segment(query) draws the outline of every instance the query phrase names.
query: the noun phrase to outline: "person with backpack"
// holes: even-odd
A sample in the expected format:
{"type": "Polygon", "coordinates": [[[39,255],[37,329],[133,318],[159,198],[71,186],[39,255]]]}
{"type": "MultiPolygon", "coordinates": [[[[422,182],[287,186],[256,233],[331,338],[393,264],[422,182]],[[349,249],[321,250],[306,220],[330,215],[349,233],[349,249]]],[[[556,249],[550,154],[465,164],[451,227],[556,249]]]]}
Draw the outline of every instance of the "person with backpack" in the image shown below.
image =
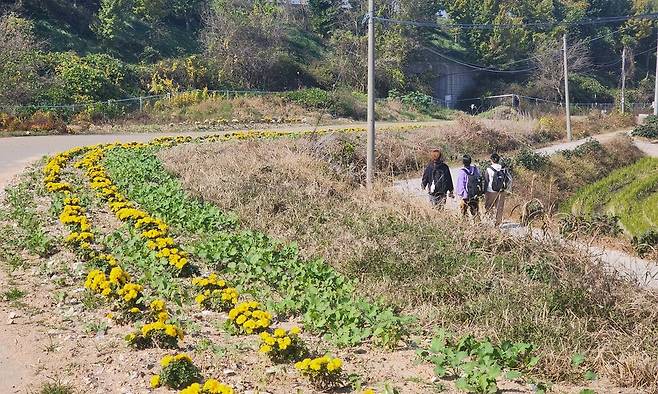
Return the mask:
{"type": "Polygon", "coordinates": [[[443,161],[442,152],[438,149],[431,150],[431,161],[426,167],[422,176],[421,187],[424,191],[427,187],[429,194],[429,199],[431,204],[438,209],[442,209],[445,205],[448,193],[451,198],[454,198],[453,189],[454,191],[453,183],[449,167],[443,161]]]}
{"type": "Polygon", "coordinates": [[[457,184],[457,194],[460,198],[460,209],[463,216],[466,217],[469,211],[472,216],[477,219],[479,214],[479,197],[482,193],[483,186],[482,183],[482,178],[479,169],[475,166],[471,164],[472,160],[469,155],[465,155],[462,157],[463,167],[459,170],[457,184]]]}
{"type": "Polygon", "coordinates": [[[502,166],[501,162],[501,158],[497,153],[491,154],[491,164],[487,169],[485,175],[485,215],[491,216],[495,213],[495,226],[501,225],[502,220],[506,195],[510,191],[512,179],[508,169],[502,166]]]}

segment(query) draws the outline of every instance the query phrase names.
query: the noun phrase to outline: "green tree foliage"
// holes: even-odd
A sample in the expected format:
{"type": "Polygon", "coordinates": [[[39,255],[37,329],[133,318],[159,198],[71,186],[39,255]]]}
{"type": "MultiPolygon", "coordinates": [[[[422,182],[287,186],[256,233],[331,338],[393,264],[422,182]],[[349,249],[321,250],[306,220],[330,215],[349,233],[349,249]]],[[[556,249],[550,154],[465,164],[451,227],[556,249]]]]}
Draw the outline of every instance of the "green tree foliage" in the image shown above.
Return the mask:
{"type": "Polygon", "coordinates": [[[18,17],[14,14],[6,14],[0,17],[0,105],[11,105],[28,103],[33,97],[36,92],[46,81],[40,74],[41,63],[38,50],[39,46],[32,32],[32,24],[27,20],[18,17]]]}
{"type": "Polygon", "coordinates": [[[170,12],[169,4],[168,0],[134,0],[133,12],[137,15],[145,19],[152,22],[158,22],[165,18],[170,12]]]}
{"type": "Polygon", "coordinates": [[[309,0],[308,5],[310,13],[310,19],[311,25],[314,31],[319,34],[326,37],[337,28],[342,11],[342,0],[309,0]]]}
{"type": "Polygon", "coordinates": [[[48,56],[50,64],[54,72],[57,82],[47,93],[49,100],[60,103],[89,103],[95,101],[122,97],[127,94],[129,89],[136,84],[128,68],[124,63],[106,54],[93,54],[82,57],[73,53],[55,53],[48,56]]]}
{"type": "Polygon", "coordinates": [[[129,0],[102,0],[96,23],[92,27],[100,39],[107,41],[112,41],[125,29],[126,19],[131,10],[132,2],[129,0]]]}

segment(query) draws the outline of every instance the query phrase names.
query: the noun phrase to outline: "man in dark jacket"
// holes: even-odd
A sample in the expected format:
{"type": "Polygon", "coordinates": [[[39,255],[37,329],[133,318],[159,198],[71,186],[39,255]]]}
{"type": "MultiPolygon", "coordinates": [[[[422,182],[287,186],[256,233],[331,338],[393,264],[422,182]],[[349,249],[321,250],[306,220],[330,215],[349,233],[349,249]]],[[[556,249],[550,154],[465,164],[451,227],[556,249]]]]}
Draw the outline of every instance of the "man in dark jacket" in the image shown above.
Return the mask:
{"type": "Polygon", "coordinates": [[[432,160],[427,166],[424,171],[421,184],[422,190],[428,189],[430,203],[435,207],[440,209],[444,207],[446,200],[446,193],[452,198],[455,198],[453,193],[454,187],[449,167],[442,161],[442,152],[438,149],[432,149],[431,154],[432,160]]]}

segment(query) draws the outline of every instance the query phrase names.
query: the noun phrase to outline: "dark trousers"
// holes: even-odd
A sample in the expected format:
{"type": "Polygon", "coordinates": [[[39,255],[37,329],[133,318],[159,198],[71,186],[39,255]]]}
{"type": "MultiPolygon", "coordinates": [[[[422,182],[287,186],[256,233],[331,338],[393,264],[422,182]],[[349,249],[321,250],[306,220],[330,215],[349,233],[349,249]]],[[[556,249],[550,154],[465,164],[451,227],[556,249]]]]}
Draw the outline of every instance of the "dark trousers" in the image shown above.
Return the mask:
{"type": "Polygon", "coordinates": [[[462,199],[460,202],[460,209],[462,216],[466,216],[470,210],[470,214],[474,217],[477,218],[479,214],[479,199],[475,198],[470,199],[462,199]]]}

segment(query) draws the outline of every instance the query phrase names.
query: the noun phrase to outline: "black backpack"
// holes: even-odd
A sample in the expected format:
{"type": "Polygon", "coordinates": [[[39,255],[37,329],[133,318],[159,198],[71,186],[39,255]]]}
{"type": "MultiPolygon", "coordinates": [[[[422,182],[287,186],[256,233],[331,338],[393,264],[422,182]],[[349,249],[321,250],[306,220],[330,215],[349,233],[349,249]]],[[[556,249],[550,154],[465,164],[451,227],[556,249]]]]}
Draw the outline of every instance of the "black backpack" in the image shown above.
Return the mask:
{"type": "Polygon", "coordinates": [[[475,198],[481,195],[483,190],[482,179],[478,172],[477,174],[474,167],[471,173],[465,168],[461,169],[467,174],[467,182],[466,186],[467,198],[470,199],[475,198]]]}
{"type": "Polygon", "coordinates": [[[506,168],[501,168],[501,170],[496,170],[492,167],[490,167],[493,172],[493,176],[491,180],[491,187],[493,191],[498,192],[505,191],[508,186],[509,180],[509,176],[506,168]]]}
{"type": "Polygon", "coordinates": [[[438,195],[445,194],[447,190],[446,179],[442,163],[434,163],[432,171],[432,182],[434,187],[432,193],[434,195],[438,195]]]}

